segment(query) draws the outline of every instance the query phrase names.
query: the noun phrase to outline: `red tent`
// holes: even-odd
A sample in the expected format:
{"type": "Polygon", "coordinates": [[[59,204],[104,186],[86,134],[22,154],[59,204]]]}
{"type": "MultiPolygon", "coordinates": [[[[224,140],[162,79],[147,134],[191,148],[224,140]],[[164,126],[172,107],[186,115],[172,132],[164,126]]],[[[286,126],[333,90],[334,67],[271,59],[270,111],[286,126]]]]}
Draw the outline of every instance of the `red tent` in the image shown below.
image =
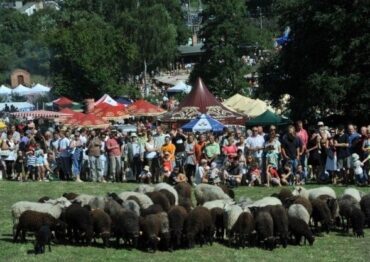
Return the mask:
{"type": "Polygon", "coordinates": [[[90,128],[105,128],[109,126],[109,122],[106,121],[101,118],[100,118],[93,114],[89,114],[77,113],[77,114],[70,118],[66,120],[64,124],[67,126],[74,126],[90,128]]]}
{"type": "Polygon", "coordinates": [[[71,100],[70,99],[65,97],[61,97],[53,101],[53,105],[54,104],[60,107],[65,107],[70,106],[75,102],[71,100]]]}
{"type": "Polygon", "coordinates": [[[121,120],[129,118],[130,116],[126,110],[124,105],[120,105],[114,106],[107,104],[103,103],[95,107],[92,113],[99,117],[100,117],[105,120],[121,120]]]}
{"type": "Polygon", "coordinates": [[[179,105],[178,108],[173,111],[168,119],[164,119],[164,121],[168,120],[172,122],[177,121],[188,121],[197,117],[202,114],[206,114],[220,121],[225,124],[245,124],[245,117],[228,109],[219,101],[218,101],[205,85],[201,78],[197,78],[195,85],[190,92],[179,105]]]}
{"type": "Polygon", "coordinates": [[[161,108],[150,103],[142,99],[136,101],[127,108],[127,110],[131,115],[136,116],[158,116],[164,114],[166,111],[161,108]]]}

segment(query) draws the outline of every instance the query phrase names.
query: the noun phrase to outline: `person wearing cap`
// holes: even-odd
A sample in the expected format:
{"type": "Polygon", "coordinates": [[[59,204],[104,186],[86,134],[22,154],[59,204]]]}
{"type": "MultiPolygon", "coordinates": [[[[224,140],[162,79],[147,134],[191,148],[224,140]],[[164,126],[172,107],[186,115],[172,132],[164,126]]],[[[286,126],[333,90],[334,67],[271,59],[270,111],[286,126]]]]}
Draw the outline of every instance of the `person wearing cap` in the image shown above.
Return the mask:
{"type": "Polygon", "coordinates": [[[323,121],[319,121],[317,124],[318,130],[320,132],[325,132],[326,136],[329,138],[331,136],[330,131],[329,133],[327,126],[326,128],[323,121]]]}
{"type": "Polygon", "coordinates": [[[113,182],[117,182],[119,181],[119,177],[118,176],[121,170],[121,148],[117,140],[117,132],[114,130],[112,130],[109,135],[108,139],[105,143],[109,158],[109,176],[111,181],[113,182]]]}
{"type": "Polygon", "coordinates": [[[139,174],[140,174],[142,170],[142,166],[144,158],[144,146],[137,142],[137,135],[136,133],[132,133],[130,138],[131,140],[127,145],[125,149],[126,151],[125,153],[128,164],[128,165],[132,170],[132,172],[137,181],[139,181],[139,174]]]}
{"type": "Polygon", "coordinates": [[[152,175],[150,171],[150,169],[148,165],[145,165],[142,171],[139,176],[139,181],[142,183],[150,184],[151,182],[152,175]]]}

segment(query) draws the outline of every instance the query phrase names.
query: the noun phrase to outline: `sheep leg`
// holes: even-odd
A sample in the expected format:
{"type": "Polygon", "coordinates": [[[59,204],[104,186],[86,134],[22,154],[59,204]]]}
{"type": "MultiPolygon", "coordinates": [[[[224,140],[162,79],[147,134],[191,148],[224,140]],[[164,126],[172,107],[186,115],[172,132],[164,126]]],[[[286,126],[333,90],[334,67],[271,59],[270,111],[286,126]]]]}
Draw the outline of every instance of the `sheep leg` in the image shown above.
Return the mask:
{"type": "Polygon", "coordinates": [[[48,243],[48,247],[50,253],[51,251],[51,244],[49,239],[48,243]]]}
{"type": "Polygon", "coordinates": [[[16,242],[18,238],[20,231],[20,227],[19,229],[18,225],[15,233],[15,235],[13,231],[13,242],[16,242]]]}
{"type": "Polygon", "coordinates": [[[22,230],[22,231],[21,235],[22,233],[21,240],[22,242],[26,242],[26,230],[22,230]]]}

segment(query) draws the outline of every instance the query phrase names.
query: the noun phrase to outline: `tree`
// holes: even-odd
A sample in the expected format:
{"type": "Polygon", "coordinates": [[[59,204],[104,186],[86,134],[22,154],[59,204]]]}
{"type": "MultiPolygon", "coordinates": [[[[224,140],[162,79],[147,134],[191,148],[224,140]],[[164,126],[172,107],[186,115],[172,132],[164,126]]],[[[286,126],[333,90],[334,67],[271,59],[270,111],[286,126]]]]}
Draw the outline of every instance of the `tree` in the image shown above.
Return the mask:
{"type": "Polygon", "coordinates": [[[123,72],[121,71],[123,64],[134,59],[136,52],[135,48],[125,41],[124,37],[116,32],[115,28],[101,19],[98,15],[78,12],[66,17],[59,27],[50,33],[50,45],[52,54],[51,67],[53,80],[55,87],[53,90],[56,95],[62,95],[69,94],[76,98],[84,98],[89,97],[96,98],[107,92],[113,95],[121,83],[123,72]]]}
{"type": "Polygon", "coordinates": [[[255,45],[260,39],[261,34],[257,28],[248,22],[245,2],[241,0],[220,1],[214,0],[205,1],[206,7],[203,13],[203,23],[199,38],[204,39],[204,51],[200,63],[196,65],[191,77],[193,80],[199,76],[203,78],[212,91],[221,96],[226,97],[238,93],[248,93],[248,84],[243,76],[251,69],[242,62],[243,51],[241,46],[255,45]]]}
{"type": "Polygon", "coordinates": [[[266,63],[260,68],[260,80],[261,88],[259,92],[277,103],[280,97],[285,94],[289,94],[291,98],[289,106],[294,118],[305,118],[312,119],[317,115],[321,117],[331,114],[343,114],[348,115],[362,122],[370,120],[368,114],[362,114],[369,110],[370,91],[368,84],[370,77],[370,59],[368,55],[370,51],[370,26],[368,19],[370,12],[370,1],[316,1],[302,0],[298,1],[284,0],[278,0],[275,7],[278,15],[279,26],[283,29],[287,26],[291,27],[290,41],[266,63]]]}

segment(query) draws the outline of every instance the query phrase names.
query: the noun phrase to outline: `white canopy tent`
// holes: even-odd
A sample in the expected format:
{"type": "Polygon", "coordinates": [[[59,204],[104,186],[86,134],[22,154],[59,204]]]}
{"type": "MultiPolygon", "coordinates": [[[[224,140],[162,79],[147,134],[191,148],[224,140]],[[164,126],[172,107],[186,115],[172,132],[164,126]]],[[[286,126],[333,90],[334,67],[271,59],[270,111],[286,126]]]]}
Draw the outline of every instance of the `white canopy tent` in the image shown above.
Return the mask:
{"type": "Polygon", "coordinates": [[[12,92],[12,90],[4,85],[1,85],[0,88],[0,95],[3,96],[10,95],[12,92]]]}
{"type": "Polygon", "coordinates": [[[22,84],[19,85],[11,91],[15,94],[22,96],[28,95],[32,93],[30,88],[27,87],[22,85],[22,84]]]}
{"type": "Polygon", "coordinates": [[[95,106],[99,105],[103,103],[108,104],[112,106],[117,106],[118,104],[118,102],[116,101],[111,97],[107,94],[104,95],[104,96],[99,99],[99,100],[95,102],[95,106]]]}
{"type": "Polygon", "coordinates": [[[171,92],[176,93],[183,92],[187,94],[191,92],[192,86],[188,85],[187,85],[182,81],[178,81],[176,85],[168,89],[167,92],[171,92]]]}
{"type": "Polygon", "coordinates": [[[50,88],[39,83],[37,84],[31,88],[31,94],[46,93],[50,92],[50,88]]]}

